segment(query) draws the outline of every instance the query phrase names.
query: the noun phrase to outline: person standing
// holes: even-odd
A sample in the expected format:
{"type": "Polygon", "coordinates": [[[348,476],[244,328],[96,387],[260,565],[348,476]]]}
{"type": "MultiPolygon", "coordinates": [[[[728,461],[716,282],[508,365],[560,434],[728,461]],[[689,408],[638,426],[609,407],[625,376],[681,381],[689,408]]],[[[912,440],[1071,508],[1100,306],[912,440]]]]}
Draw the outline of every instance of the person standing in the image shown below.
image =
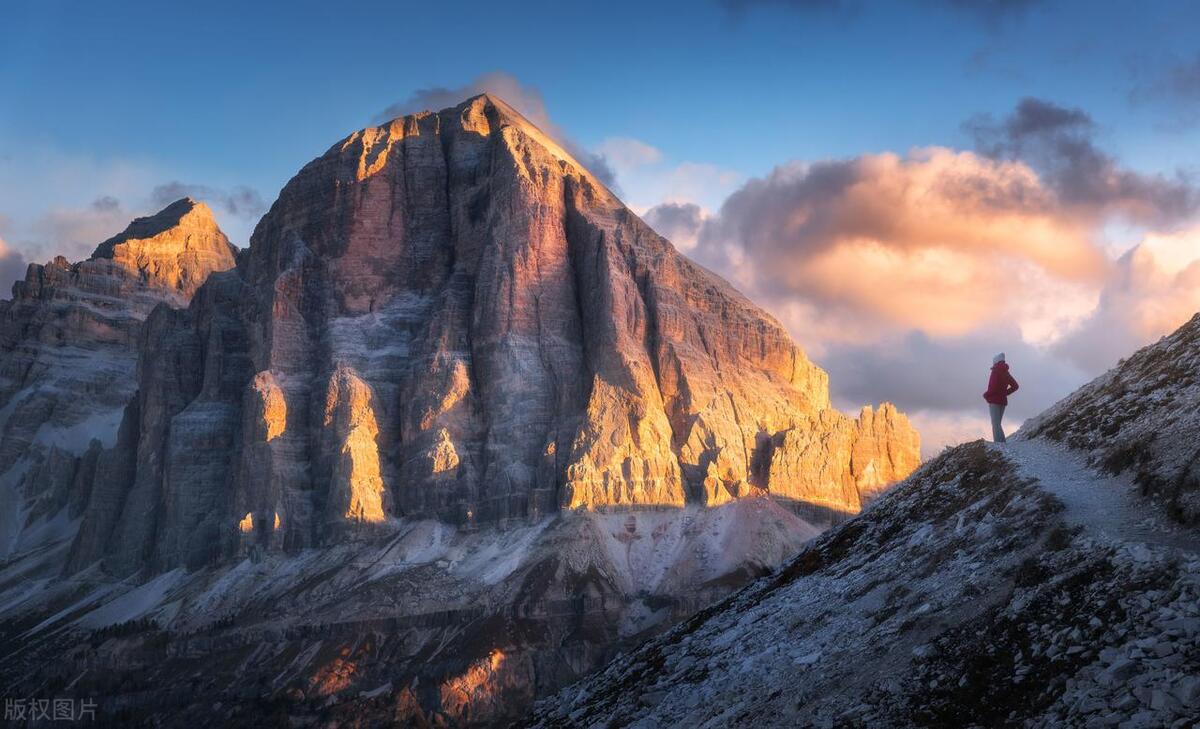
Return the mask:
{"type": "Polygon", "coordinates": [[[1001,443],[1007,442],[1001,423],[1004,411],[1008,403],[1008,396],[1016,392],[1020,387],[1011,374],[1003,352],[994,357],[987,390],[983,395],[989,406],[994,442],[1001,443]]]}

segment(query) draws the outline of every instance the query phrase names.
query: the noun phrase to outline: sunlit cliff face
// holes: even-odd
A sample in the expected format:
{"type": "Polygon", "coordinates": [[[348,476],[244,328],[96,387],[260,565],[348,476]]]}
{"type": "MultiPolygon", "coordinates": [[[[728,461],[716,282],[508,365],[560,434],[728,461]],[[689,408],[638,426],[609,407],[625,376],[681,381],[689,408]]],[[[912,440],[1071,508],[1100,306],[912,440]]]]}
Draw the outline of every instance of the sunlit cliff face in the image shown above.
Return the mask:
{"type": "Polygon", "coordinates": [[[153,286],[176,293],[186,299],[191,297],[212,271],[226,270],[234,265],[234,250],[226,236],[217,227],[211,210],[203,203],[186,198],[174,203],[155,215],[137,219],[122,233],[100,244],[93,257],[111,259],[115,265],[153,286]]]}
{"type": "Polygon", "coordinates": [[[452,716],[466,718],[465,714],[469,706],[487,703],[488,698],[496,699],[493,695],[497,693],[496,676],[504,667],[505,659],[504,652],[494,648],[488,656],[474,663],[461,675],[447,679],[439,687],[441,705],[446,713],[452,716]]]}
{"type": "MultiPolygon", "coordinates": [[[[254,532],[256,524],[256,520],[253,512],[247,512],[243,518],[238,523],[238,530],[244,535],[249,535],[254,532]]],[[[272,531],[276,531],[280,528],[281,522],[279,514],[275,513],[272,517],[264,517],[257,521],[260,528],[272,531]]]]}
{"type": "Polygon", "coordinates": [[[384,498],[385,486],[381,472],[378,438],[380,431],[375,412],[375,398],[371,387],[348,366],[340,366],[330,380],[325,401],[324,421],[325,435],[334,439],[335,462],[332,474],[330,513],[354,522],[377,523],[385,520],[384,498]]]}

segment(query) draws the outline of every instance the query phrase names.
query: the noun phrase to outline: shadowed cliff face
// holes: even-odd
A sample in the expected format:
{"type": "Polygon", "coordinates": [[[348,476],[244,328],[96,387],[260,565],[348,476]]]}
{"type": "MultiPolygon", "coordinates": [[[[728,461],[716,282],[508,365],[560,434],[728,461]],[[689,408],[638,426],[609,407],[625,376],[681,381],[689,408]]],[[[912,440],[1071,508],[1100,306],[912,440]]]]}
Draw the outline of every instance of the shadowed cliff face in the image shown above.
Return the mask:
{"type": "Polygon", "coordinates": [[[355,133],[300,170],[262,220],[236,273],[210,281],[186,312],[164,312],[140,354],[140,391],[116,459],[130,466],[94,489],[124,504],[120,514],[88,515],[72,566],[81,567],[104,556],[117,572],[202,564],[235,552],[244,538],[239,522],[264,525],[256,539],[267,548],[299,548],[396,516],[432,517],[458,525],[521,522],[564,509],[675,508],[767,493],[796,504],[853,513],[882,486],[906,475],[918,464],[918,439],[905,418],[888,405],[850,420],[829,407],[826,374],[806,359],[779,324],[715,276],[681,256],[550,140],[501,101],[482,95],[452,109],[411,116],[355,133]]]}

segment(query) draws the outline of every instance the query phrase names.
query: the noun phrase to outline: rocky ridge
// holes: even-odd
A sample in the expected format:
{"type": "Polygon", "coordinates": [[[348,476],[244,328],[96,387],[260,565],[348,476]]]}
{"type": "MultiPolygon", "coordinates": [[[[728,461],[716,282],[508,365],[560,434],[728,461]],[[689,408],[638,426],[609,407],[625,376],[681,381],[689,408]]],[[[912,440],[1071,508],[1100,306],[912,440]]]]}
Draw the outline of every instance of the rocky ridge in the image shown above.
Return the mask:
{"type": "Polygon", "coordinates": [[[1114,368],[1023,426],[1022,431],[1030,437],[1040,437],[1063,443],[1086,454],[1091,462],[1111,473],[1132,473],[1143,490],[1166,499],[1176,517],[1189,524],[1200,524],[1200,313],[1178,330],[1154,344],[1140,350],[1114,368]]]}
{"type": "Polygon", "coordinates": [[[540,727],[635,726],[991,727],[996,726],[1183,727],[1200,712],[1200,557],[1196,553],[1094,538],[1064,519],[1062,505],[1033,481],[1021,478],[1003,454],[977,442],[955,448],[925,466],[863,514],[817,538],[783,568],[538,705],[527,725],[540,727]]]}

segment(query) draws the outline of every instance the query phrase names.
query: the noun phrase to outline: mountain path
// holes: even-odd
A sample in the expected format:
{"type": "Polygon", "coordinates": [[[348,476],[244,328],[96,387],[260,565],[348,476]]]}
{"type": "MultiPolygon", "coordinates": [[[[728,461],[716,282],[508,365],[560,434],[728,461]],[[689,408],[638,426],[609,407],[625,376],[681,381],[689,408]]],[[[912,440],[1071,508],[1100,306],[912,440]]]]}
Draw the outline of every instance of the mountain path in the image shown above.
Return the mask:
{"type": "Polygon", "coordinates": [[[1039,439],[1014,438],[1003,444],[990,444],[1015,465],[1022,476],[1036,479],[1044,489],[1058,498],[1066,507],[1065,515],[1067,522],[1081,527],[1092,536],[1113,542],[1137,543],[1185,552],[1193,555],[1200,554],[1200,535],[1172,521],[1162,504],[1143,495],[1128,473],[1113,475],[1105,474],[1087,464],[1083,455],[1062,445],[1039,439]]]}

